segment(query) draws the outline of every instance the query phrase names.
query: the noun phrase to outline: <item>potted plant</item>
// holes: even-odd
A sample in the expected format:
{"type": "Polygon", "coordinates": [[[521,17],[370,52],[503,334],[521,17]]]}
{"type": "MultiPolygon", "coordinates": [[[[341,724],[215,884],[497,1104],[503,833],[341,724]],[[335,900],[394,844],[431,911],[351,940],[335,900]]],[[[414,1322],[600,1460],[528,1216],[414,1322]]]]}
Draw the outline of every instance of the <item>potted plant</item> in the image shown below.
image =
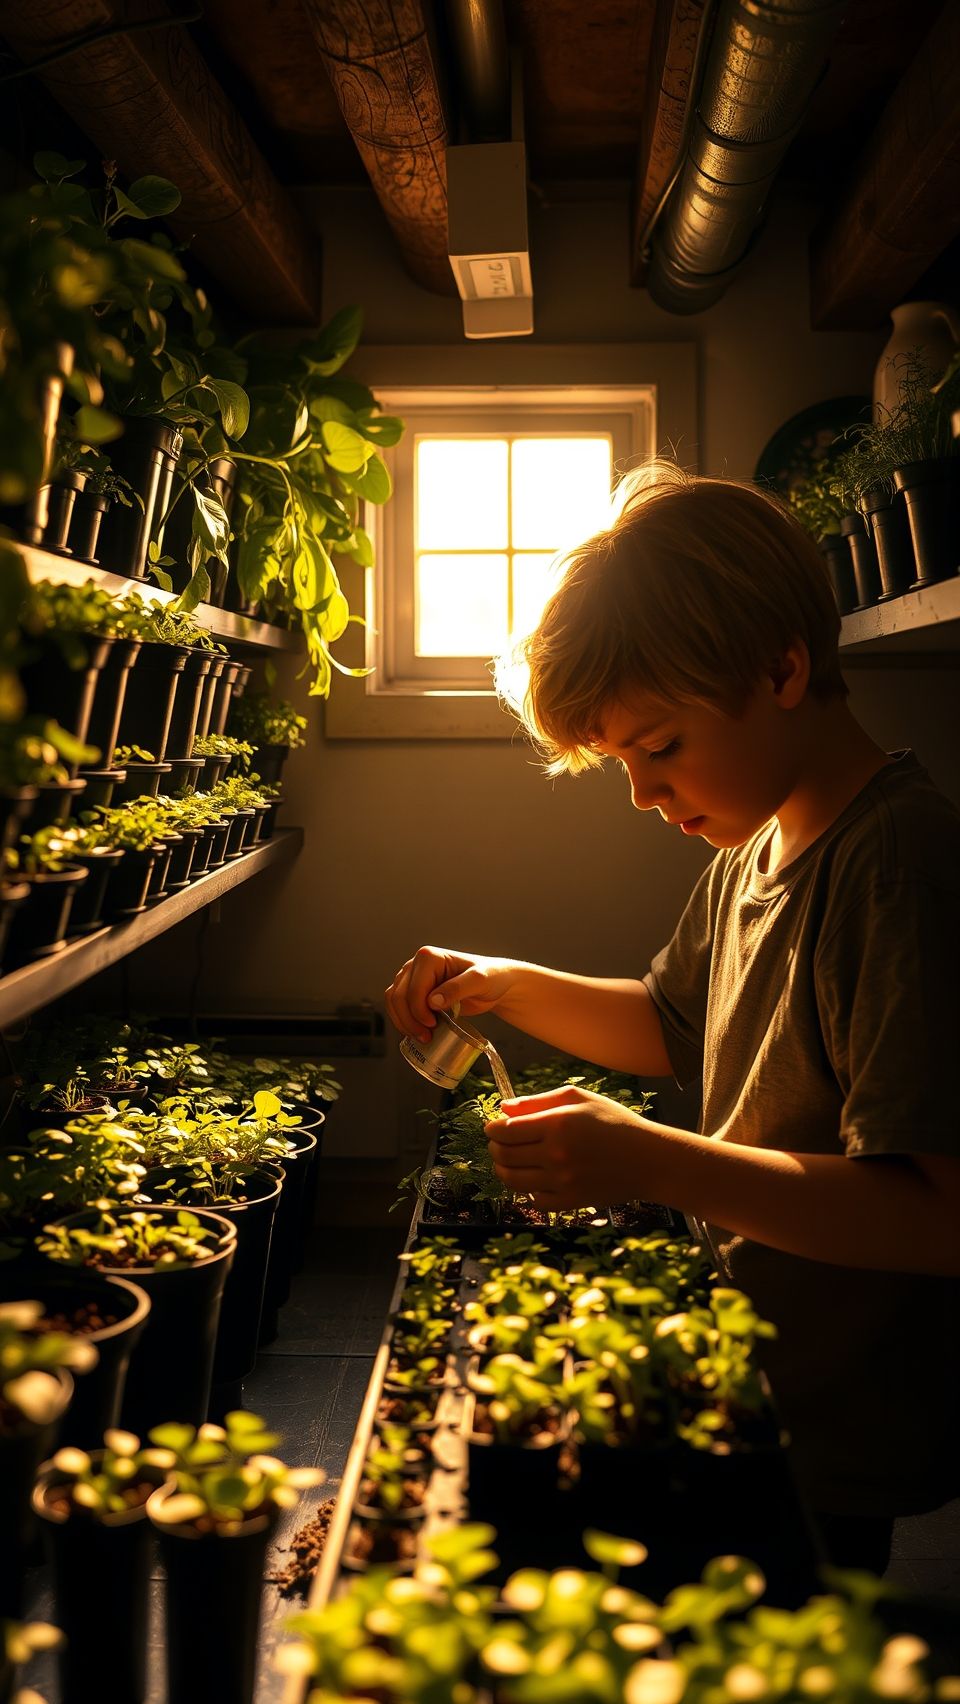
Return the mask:
{"type": "Polygon", "coordinates": [[[366,1456],[356,1501],[357,1512],[366,1521],[383,1520],[389,1523],[422,1521],[427,1513],[425,1501],[430,1468],[426,1452],[414,1445],[411,1433],[404,1427],[388,1423],[381,1427],[380,1435],[372,1440],[366,1456]]]}
{"type": "Polygon", "coordinates": [[[137,915],[145,909],[150,880],[160,851],[160,837],[165,827],[163,814],[155,799],[145,796],[124,806],[117,805],[91,813],[89,823],[104,843],[122,853],[120,863],[110,869],[103,901],[103,919],[112,923],[137,915]]]}
{"type": "Polygon", "coordinates": [[[792,489],[788,495],[789,506],[799,522],[817,543],[823,555],[841,617],[858,607],[858,595],[849,536],[840,529],[845,516],[844,507],[828,469],[824,469],[792,489]]]}
{"type": "Polygon", "coordinates": [[[560,1380],[562,1364],[552,1343],[539,1339],[529,1360],[511,1352],[492,1356],[466,1377],[471,1396],[464,1405],[463,1430],[467,1445],[468,1507],[471,1520],[489,1520],[500,1535],[500,1574],[511,1571],[515,1559],[543,1565],[571,1560],[559,1488],[560,1452],[570,1428],[562,1406],[560,1380]],[[511,1512],[524,1508],[523,1528],[519,1532],[511,1512]]]}
{"type": "Polygon", "coordinates": [[[57,1657],[61,1704],[84,1704],[90,1697],[91,1676],[104,1697],[134,1701],[145,1698],[149,1592],[153,1534],[146,1516],[147,1499],[166,1481],[177,1460],[172,1451],[153,1446],[143,1450],[135,1434],[107,1428],[99,1447],[88,1452],[73,1446],[61,1447],[41,1468],[31,1497],[51,1563],[56,1620],[67,1638],[57,1657]]]}
{"type": "Polygon", "coordinates": [[[230,718],[230,733],[252,746],[252,768],[262,782],[278,784],[289,753],[305,744],[307,721],[289,701],[272,698],[268,693],[246,693],[232,708],[230,718]]]}
{"type": "Polygon", "coordinates": [[[147,1503],[148,1514],[157,1532],[166,1579],[166,1647],[168,1695],[179,1704],[208,1704],[212,1698],[230,1699],[232,1704],[251,1704],[254,1686],[265,1551],[281,1510],[295,1506],[302,1489],[319,1485],[325,1476],[320,1468],[288,1468],[271,1453],[279,1440],[258,1416],[241,1410],[226,1414],[224,1426],[162,1425],[151,1430],[150,1442],[175,1454],[174,1483],[155,1491],[147,1503]]]}
{"type": "Polygon", "coordinates": [[[171,1205],[146,1208],[125,1205],[107,1210],[94,1206],[48,1224],[36,1243],[45,1258],[72,1266],[88,1265],[129,1276],[150,1298],[151,1310],[145,1332],[131,1360],[120,1418],[121,1425],[142,1435],[161,1413],[170,1409],[197,1422],[206,1415],[223,1290],[236,1246],[236,1227],[209,1209],[184,1210],[171,1205]]]}
{"type": "Polygon", "coordinates": [[[54,1446],[58,1424],[73,1395],[72,1371],[82,1372],[95,1364],[97,1352],[91,1343],[61,1332],[38,1332],[34,1329],[41,1314],[41,1303],[31,1300],[0,1303],[0,1513],[5,1542],[0,1547],[0,1616],[18,1618],[22,1603],[23,1577],[31,1539],[30,1496],[37,1467],[54,1446]]]}
{"type": "Polygon", "coordinates": [[[907,352],[893,363],[898,381],[899,403],[882,422],[885,447],[892,463],[894,486],[904,494],[917,569],[913,586],[922,587],[953,576],[960,565],[960,485],[955,443],[950,418],[960,402],[960,363],[955,358],[942,378],[931,388],[928,370],[919,351],[907,352]]]}
{"type": "Polygon", "coordinates": [[[7,956],[11,965],[23,964],[35,958],[52,956],[66,948],[66,930],[75,893],[87,879],[87,870],[72,859],[72,846],[55,823],[22,837],[17,869],[30,888],[28,898],[14,916],[10,930],[7,956]]]}

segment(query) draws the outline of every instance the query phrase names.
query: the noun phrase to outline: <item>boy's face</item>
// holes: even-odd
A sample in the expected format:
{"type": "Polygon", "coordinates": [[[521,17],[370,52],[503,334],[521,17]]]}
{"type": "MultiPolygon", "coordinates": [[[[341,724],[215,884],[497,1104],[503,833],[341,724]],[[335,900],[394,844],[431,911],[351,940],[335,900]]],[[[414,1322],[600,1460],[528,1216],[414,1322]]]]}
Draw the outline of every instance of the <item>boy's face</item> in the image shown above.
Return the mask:
{"type": "Polygon", "coordinates": [[[741,845],[778,811],[796,784],[796,763],[791,747],[789,722],[772,681],[763,682],[737,717],[700,705],[668,704],[639,693],[610,709],[595,749],[620,761],[630,780],[634,807],[641,810],[658,809],[664,820],[720,849],[741,845]]]}

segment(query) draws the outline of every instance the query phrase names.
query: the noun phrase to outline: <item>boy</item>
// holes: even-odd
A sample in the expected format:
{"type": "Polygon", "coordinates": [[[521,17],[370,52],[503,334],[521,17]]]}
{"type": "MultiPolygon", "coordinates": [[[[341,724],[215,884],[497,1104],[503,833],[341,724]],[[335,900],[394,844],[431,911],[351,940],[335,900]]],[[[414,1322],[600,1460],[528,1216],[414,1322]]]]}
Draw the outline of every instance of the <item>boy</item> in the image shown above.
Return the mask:
{"type": "Polygon", "coordinates": [[[703,1083],[702,1135],[663,1125],[576,1088],[506,1102],[487,1130],[499,1176],[549,1209],[636,1197],[670,1202],[695,1216],[727,1281],[747,1291],[780,1333],[765,1357],[799,1477],[836,1563],[884,1571],[894,1516],[932,1509],[960,1491],[956,1438],[960,1277],[960,1141],[952,1065],[960,1031],[960,815],[910,754],[881,751],[850,713],[838,660],[839,619],[819,550],[774,498],[738,482],[694,478],[660,464],[632,486],[614,527],[576,549],[525,650],[530,676],[523,717],[556,775],[615,757],[630,780],[633,804],[719,849],[693,891],[675,934],[642,981],[589,978],[517,962],[424,946],[400,969],[385,998],[397,1027],[426,1039],[439,1010],[459,1000],[465,1016],[490,1011],[554,1046],[612,1069],[703,1083]]]}

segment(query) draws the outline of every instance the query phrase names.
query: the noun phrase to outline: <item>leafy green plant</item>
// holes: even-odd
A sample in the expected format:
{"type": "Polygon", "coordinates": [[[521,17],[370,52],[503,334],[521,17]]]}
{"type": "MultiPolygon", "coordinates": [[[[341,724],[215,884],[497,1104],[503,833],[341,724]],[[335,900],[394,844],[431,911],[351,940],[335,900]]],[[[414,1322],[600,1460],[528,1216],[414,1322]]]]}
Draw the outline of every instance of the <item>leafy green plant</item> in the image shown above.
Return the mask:
{"type": "Polygon", "coordinates": [[[297,1505],[300,1490],[322,1484],[326,1476],[321,1468],[290,1468],[270,1453],[280,1440],[260,1416],[241,1410],[226,1413],[224,1426],[206,1424],[198,1428],[170,1421],[149,1431],[150,1443],[172,1455],[176,1495],[151,1499],[150,1516],[159,1525],[193,1524],[201,1531],[231,1532],[253,1517],[297,1505]]]}
{"type": "Polygon", "coordinates": [[[62,1113],[71,1113],[84,1106],[94,1091],[88,1072],[78,1063],[65,1080],[35,1082],[23,1086],[19,1092],[19,1099],[32,1110],[43,1107],[62,1113]]]}
{"type": "Polygon", "coordinates": [[[38,1323],[43,1316],[41,1303],[33,1300],[0,1303],[0,1429],[9,1431],[24,1421],[41,1426],[62,1408],[62,1387],[53,1374],[61,1368],[81,1372],[91,1369],[98,1360],[97,1347],[83,1337],[39,1329],[38,1323]]]}
{"type": "Polygon", "coordinates": [[[143,1176],[142,1147],[135,1135],[108,1114],[92,1113],[71,1120],[64,1130],[43,1128],[31,1132],[29,1147],[0,1151],[0,1221],[9,1227],[45,1216],[64,1216],[87,1205],[91,1199],[111,1203],[135,1196],[143,1176]]]}
{"type": "Polygon", "coordinates": [[[94,1228],[48,1225],[37,1241],[40,1251],[51,1258],[68,1264],[113,1267],[141,1266],[160,1267],[181,1267],[209,1257],[216,1249],[219,1234],[185,1210],[178,1212],[175,1220],[147,1209],[127,1212],[119,1219],[109,1208],[100,1211],[94,1228]]]}
{"type": "Polygon", "coordinates": [[[419,1494],[421,1483],[410,1476],[423,1466],[423,1454],[413,1446],[409,1431],[402,1426],[386,1425],[381,1428],[379,1439],[373,1440],[365,1458],[357,1502],[389,1515],[420,1506],[423,1497],[419,1494]]]}
{"type": "Polygon", "coordinates": [[[481,1369],[468,1374],[467,1383],[479,1398],[474,1418],[474,1431],[484,1431],[486,1420],[497,1442],[507,1443],[534,1436],[551,1429],[551,1417],[558,1420],[562,1355],[558,1355],[556,1346],[541,1339],[536,1341],[530,1360],[512,1352],[497,1354],[486,1360],[481,1369]]]}
{"type": "Polygon", "coordinates": [[[61,1447],[51,1459],[53,1491],[65,1497],[76,1510],[95,1518],[119,1514],[146,1501],[147,1487],[155,1488],[157,1470],[168,1471],[176,1465],[176,1457],[171,1450],[141,1447],[139,1438],[132,1433],[115,1428],[105,1431],[103,1448],[91,1454],[74,1446],[61,1447]]]}
{"type": "Polygon", "coordinates": [[[69,834],[64,832],[61,825],[54,823],[37,830],[33,834],[21,836],[19,848],[20,868],[25,875],[32,877],[62,873],[73,867],[75,847],[69,834]]]}
{"type": "Polygon", "coordinates": [[[71,734],[47,718],[37,716],[22,718],[17,722],[0,722],[0,791],[9,792],[28,786],[62,785],[69,780],[68,764],[93,764],[100,756],[98,749],[78,742],[71,734]]]}
{"type": "Polygon", "coordinates": [[[265,693],[246,693],[231,705],[230,718],[231,730],[242,739],[254,745],[272,744],[288,746],[293,749],[305,745],[307,721],[289,701],[272,697],[265,693]]]}
{"type": "Polygon", "coordinates": [[[111,757],[111,767],[126,767],[131,764],[136,763],[154,764],[157,760],[155,754],[140,746],[127,744],[115,747],[111,757]]]}
{"type": "Polygon", "coordinates": [[[194,755],[198,757],[219,756],[239,757],[247,769],[253,754],[253,747],[246,741],[227,735],[214,734],[200,737],[194,741],[194,755]]]}
{"type": "Polygon", "coordinates": [[[155,845],[168,826],[163,809],[155,798],[144,798],[121,806],[99,807],[91,813],[82,813],[81,820],[95,827],[111,846],[125,850],[146,851],[155,845]]]}

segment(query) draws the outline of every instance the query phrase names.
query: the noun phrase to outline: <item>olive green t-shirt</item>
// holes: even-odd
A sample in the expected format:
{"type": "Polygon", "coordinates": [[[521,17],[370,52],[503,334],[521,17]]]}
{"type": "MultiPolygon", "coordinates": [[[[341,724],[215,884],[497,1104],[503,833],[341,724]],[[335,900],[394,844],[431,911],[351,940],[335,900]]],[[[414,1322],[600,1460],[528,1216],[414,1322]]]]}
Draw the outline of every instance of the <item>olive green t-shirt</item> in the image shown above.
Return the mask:
{"type": "MultiPolygon", "coordinates": [[[[865,1165],[871,1156],[958,1153],[957,1061],[960,1054],[960,814],[909,752],[894,754],[813,845],[772,875],[759,868],[775,824],[769,822],[745,845],[719,853],[700,878],[669,945],[655,957],[645,982],[661,1015],[666,1045],[678,1082],[703,1081],[702,1133],[712,1138],[795,1152],[845,1155],[865,1165]]],[[[763,1355],[792,1447],[795,1469],[813,1507],[835,1513],[902,1514],[933,1508],[960,1492],[960,1452],[957,1448],[960,1280],[842,1267],[778,1251],[714,1225],[701,1226],[728,1281],[749,1293],[780,1334],[763,1355]]]]}

